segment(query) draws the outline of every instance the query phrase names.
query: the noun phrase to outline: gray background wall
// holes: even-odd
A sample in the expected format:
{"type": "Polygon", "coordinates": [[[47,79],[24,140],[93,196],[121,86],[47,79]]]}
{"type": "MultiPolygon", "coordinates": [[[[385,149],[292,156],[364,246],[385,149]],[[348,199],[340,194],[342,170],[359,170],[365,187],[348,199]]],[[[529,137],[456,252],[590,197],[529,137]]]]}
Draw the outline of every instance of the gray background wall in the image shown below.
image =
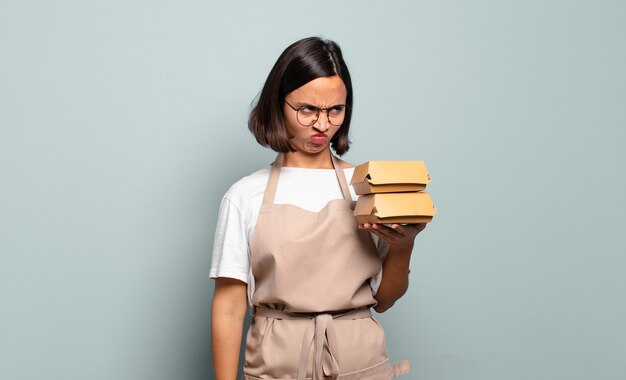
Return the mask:
{"type": "Polygon", "coordinates": [[[246,128],[247,113],[275,59],[290,42],[313,34],[338,40],[353,74],[356,104],[349,162],[360,163],[370,159],[424,159],[434,180],[430,189],[440,214],[418,239],[413,257],[410,292],[390,311],[379,316],[386,328],[392,358],[413,360],[412,380],[493,379],[626,379],[626,288],[624,172],[626,127],[626,3],[619,1],[342,1],[298,2],[118,1],[1,1],[0,10],[0,378],[9,380],[36,379],[196,380],[212,378],[209,335],[212,282],[208,278],[214,225],[220,197],[233,181],[272,161],[273,153],[257,146],[246,128]]]}

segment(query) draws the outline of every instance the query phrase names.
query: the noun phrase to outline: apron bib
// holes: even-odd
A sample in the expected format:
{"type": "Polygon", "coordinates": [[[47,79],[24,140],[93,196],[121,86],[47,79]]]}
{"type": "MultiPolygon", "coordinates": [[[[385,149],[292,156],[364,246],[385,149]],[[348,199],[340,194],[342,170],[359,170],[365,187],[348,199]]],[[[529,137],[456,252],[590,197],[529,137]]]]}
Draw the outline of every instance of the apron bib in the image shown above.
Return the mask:
{"type": "Polygon", "coordinates": [[[252,302],[256,312],[246,339],[244,379],[316,380],[337,379],[345,380],[368,379],[386,380],[409,371],[408,362],[400,362],[392,367],[389,363],[383,328],[368,310],[375,302],[368,280],[380,271],[381,264],[378,252],[369,232],[359,229],[351,208],[352,201],[346,178],[335,157],[330,155],[344,198],[330,201],[320,212],[312,212],[293,205],[273,204],[284,155],[279,154],[271,169],[251,246],[251,265],[255,286],[252,302]]]}

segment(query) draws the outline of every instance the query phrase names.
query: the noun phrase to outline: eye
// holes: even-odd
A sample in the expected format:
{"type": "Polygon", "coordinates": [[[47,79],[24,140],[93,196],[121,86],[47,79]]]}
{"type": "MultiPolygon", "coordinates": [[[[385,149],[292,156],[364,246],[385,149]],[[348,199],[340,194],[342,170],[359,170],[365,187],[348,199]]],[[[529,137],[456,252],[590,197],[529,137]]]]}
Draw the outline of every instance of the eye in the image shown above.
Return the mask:
{"type": "Polygon", "coordinates": [[[341,115],[345,108],[345,106],[341,105],[337,105],[332,107],[328,110],[330,116],[336,116],[341,115]]]}
{"type": "Polygon", "coordinates": [[[310,115],[314,115],[318,112],[318,108],[313,106],[307,105],[305,105],[301,107],[300,106],[299,111],[300,113],[306,116],[310,115]]]}

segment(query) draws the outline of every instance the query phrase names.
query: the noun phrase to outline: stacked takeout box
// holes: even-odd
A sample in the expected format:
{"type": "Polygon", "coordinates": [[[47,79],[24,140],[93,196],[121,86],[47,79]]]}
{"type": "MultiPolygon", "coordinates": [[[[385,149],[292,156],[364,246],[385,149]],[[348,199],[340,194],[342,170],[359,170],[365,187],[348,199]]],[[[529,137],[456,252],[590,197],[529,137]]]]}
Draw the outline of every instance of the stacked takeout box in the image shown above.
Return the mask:
{"type": "Polygon", "coordinates": [[[431,181],[426,167],[423,161],[369,161],[355,168],[351,183],[355,191],[359,196],[354,210],[354,214],[360,224],[367,223],[381,223],[385,224],[392,223],[409,224],[430,222],[436,213],[431,197],[427,192],[423,191],[431,181]]]}

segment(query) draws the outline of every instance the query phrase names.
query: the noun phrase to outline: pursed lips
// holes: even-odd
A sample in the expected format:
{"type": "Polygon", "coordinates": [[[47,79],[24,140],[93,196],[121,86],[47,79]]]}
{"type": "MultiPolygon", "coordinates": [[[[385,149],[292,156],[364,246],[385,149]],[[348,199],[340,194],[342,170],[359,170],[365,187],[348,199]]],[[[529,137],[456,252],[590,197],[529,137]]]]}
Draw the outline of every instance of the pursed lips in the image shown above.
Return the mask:
{"type": "Polygon", "coordinates": [[[316,144],[323,144],[327,139],[328,138],[326,134],[322,133],[319,133],[312,136],[311,137],[311,141],[316,144]]]}

